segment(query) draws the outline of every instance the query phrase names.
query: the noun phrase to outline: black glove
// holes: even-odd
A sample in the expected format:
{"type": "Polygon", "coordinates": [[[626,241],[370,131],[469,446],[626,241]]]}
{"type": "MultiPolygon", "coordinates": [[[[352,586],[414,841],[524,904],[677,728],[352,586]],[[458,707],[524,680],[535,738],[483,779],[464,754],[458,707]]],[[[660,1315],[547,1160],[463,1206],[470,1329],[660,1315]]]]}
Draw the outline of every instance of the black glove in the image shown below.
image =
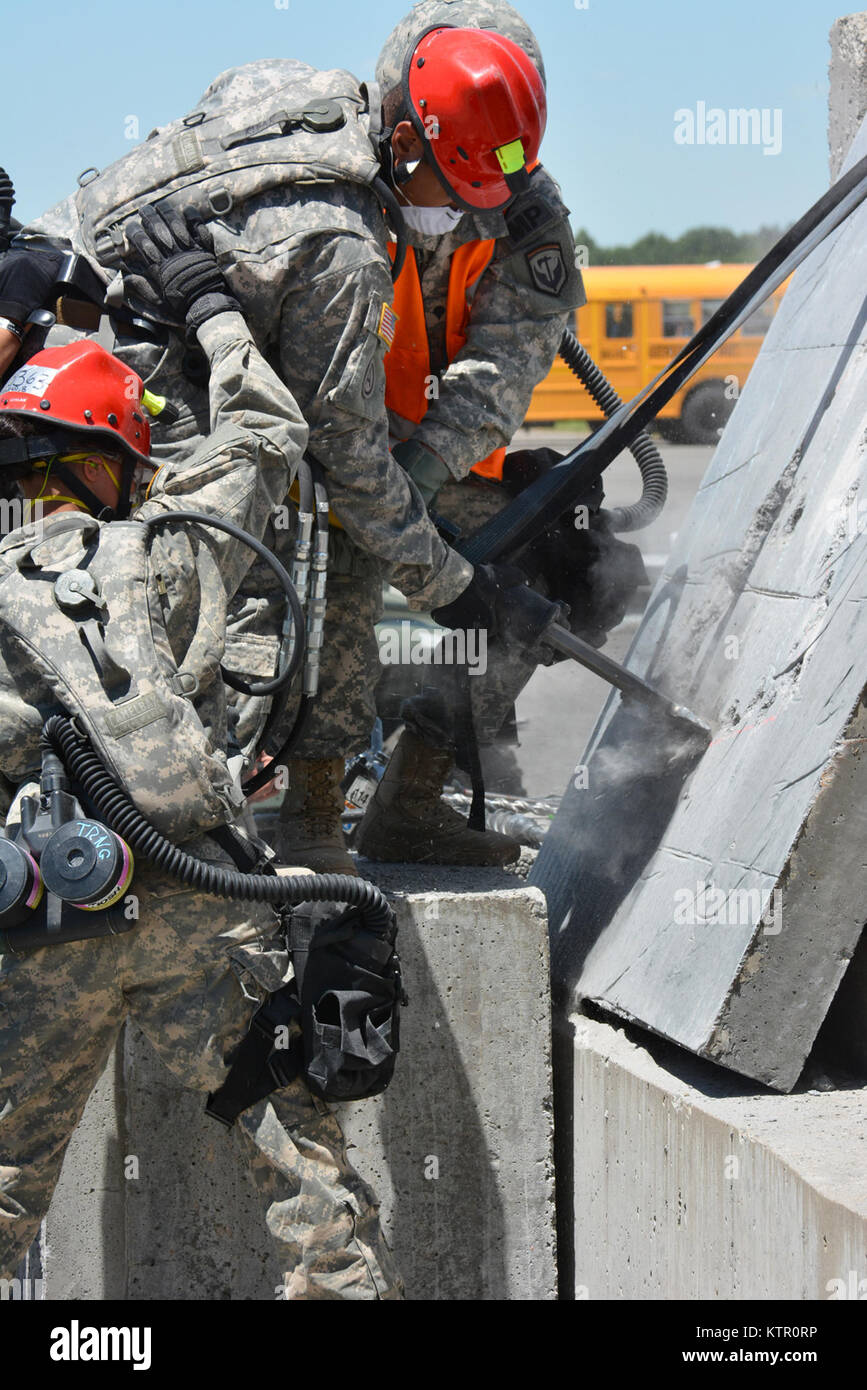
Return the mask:
{"type": "Polygon", "coordinates": [[[637,588],[649,582],[639,547],[621,541],[597,518],[591,516],[589,528],[576,529],[570,517],[562,519],[521,555],[522,566],[533,581],[542,580],[550,598],[562,600],[570,609],[569,626],[575,635],[597,648],[605,644],[608,632],[624,619],[630,599],[637,588]]]}
{"type": "MultiPolygon", "coordinates": [[[[502,477],[503,486],[512,497],[516,497],[535,481],[561,462],[565,456],[550,448],[516,450],[507,454],[504,461],[502,477]]],[[[584,501],[591,511],[598,510],[604,499],[601,477],[596,482],[584,501]]]]}
{"type": "Polygon", "coordinates": [[[432,612],[433,619],[442,626],[460,630],[485,629],[490,640],[496,637],[500,626],[499,611],[504,593],[516,585],[525,585],[526,577],[523,571],[514,566],[476,565],[470,585],[455,599],[432,612]]]}
{"type": "Polygon", "coordinates": [[[191,208],[185,209],[183,216],[172,210],[163,213],[153,206],[141,211],[138,222],[134,221],[127,227],[126,237],[135,254],[127,261],[135,273],[124,275],[124,288],[146,307],[157,311],[160,317],[167,313],[175,323],[185,323],[192,332],[210,318],[222,312],[241,310],[238,301],[230,295],[214,254],[210,233],[197,212],[191,208]]]}
{"type": "Polygon", "coordinates": [[[402,466],[421,494],[426,507],[430,506],[442,486],[447,482],[453,480],[453,476],[446,464],[422,444],[411,438],[395,443],[391,451],[393,456],[402,466]]]}
{"type": "Polygon", "coordinates": [[[502,484],[512,497],[516,496],[539,477],[560,462],[564,456],[549,448],[515,450],[508,453],[504,460],[502,475],[502,484]]]}
{"type": "Polygon", "coordinates": [[[23,325],[34,310],[44,307],[57,278],[62,259],[62,253],[58,251],[36,251],[16,249],[6,253],[0,263],[0,315],[23,325]]]}

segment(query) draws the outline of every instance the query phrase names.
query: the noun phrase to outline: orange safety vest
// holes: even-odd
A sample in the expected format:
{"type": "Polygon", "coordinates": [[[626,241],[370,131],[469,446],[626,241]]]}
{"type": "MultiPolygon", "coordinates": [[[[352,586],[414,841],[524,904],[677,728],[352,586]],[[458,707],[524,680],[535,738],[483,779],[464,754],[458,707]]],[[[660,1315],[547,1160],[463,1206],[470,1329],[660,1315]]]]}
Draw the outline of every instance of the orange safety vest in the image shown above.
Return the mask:
{"type": "MultiPolygon", "coordinates": [[[[431,366],[422,292],[416,259],[410,248],[400,275],[394,286],[394,311],[398,319],[393,343],[385,358],[387,407],[406,419],[420,424],[428,408],[426,389],[430,382],[431,366]]],[[[446,312],[446,354],[450,363],[465,345],[470,312],[466,291],[480,278],[493,256],[495,239],[468,242],[457,249],[451,259],[446,312]]],[[[472,471],[490,478],[501,479],[506,451],[502,446],[474,466],[472,471]]],[[[396,248],[393,243],[388,249],[393,261],[396,248]]]]}

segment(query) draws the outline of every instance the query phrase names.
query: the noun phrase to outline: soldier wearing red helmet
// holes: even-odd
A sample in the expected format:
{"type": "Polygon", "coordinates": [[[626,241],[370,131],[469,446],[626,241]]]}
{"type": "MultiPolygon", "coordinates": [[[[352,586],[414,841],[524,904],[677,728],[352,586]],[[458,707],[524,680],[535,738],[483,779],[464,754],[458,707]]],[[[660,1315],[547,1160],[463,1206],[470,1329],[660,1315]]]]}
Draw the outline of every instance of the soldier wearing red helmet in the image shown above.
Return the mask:
{"type": "Polygon", "coordinates": [[[423,153],[452,202],[465,211],[500,211],[529,186],[529,170],[535,166],[546,124],[547,106],[544,83],[534,64],[512,40],[490,31],[435,27],[426,32],[407,55],[401,84],[403,108],[422,142],[423,153]]]}
{"type": "MultiPolygon", "coordinates": [[[[404,207],[412,250],[396,287],[397,332],[386,362],[386,400],[395,453],[436,512],[468,534],[490,519],[508,502],[511,468],[505,450],[526,414],[532,391],[549,370],[565,327],[585,298],[569,223],[557,186],[537,160],[546,120],[545,73],[539,44],[529,26],[506,0],[421,0],[394,29],[376,62],[385,116],[411,175],[399,192],[416,205],[432,202],[434,188],[453,208],[404,207]]],[[[357,835],[358,850],[376,859],[496,863],[518,858],[516,841],[474,831],[440,799],[454,763],[454,737],[446,689],[446,709],[418,699],[402,707],[406,729],[357,835]]],[[[532,655],[488,644],[488,672],[469,682],[475,727],[482,748],[511,726],[513,703],[536,668],[532,655]]]]}
{"type": "MultiPolygon", "coordinates": [[[[111,706],[116,744],[136,729],[145,740],[144,770],[127,790],[135,804],[156,804],[175,829],[167,832],[197,858],[228,862],[201,825],[233,834],[239,799],[226,762],[230,714],[220,670],[227,604],[248,568],[252,551],[236,536],[179,521],[148,532],[135,524],[193,510],[242,526],[258,540],[285,493],[308,431],[288,390],[260,355],[208,248],[191,245],[183,225],[152,213],[132,235],[147,257],[154,291],[191,331],[210,363],[211,432],[186,464],[164,463],[134,518],[124,522],[133,468],[149,461],[149,430],[141,378],[90,340],[37,353],[0,388],[0,487],[11,473],[30,498],[40,492],[45,514],[0,540],[0,608],[9,621],[0,653],[0,803],[8,827],[18,821],[24,796],[37,792],[44,720],[60,712],[82,714],[81,662],[111,706]],[[203,784],[210,777],[218,811],[190,824],[203,784]],[[196,720],[201,776],[196,782],[182,743],[196,720]],[[172,707],[166,694],[183,672],[183,694],[172,707]],[[132,665],[130,655],[151,652],[152,670],[132,665]]],[[[12,1278],[47,1210],[68,1142],[126,1016],[132,1016],[180,1084],[207,1094],[224,1086],[229,1058],[249,1029],[253,1001],[277,989],[290,963],[270,906],[207,899],[143,858],[134,868],[136,926],[107,940],[97,935],[15,950],[15,923],[0,923],[0,1279],[12,1278]]],[[[299,1077],[239,1115],[237,1125],[285,1283],[285,1298],[400,1298],[402,1288],[380,1228],[373,1194],[347,1163],[339,1124],[299,1077]]]]}
{"type": "Polygon", "coordinates": [[[0,464],[6,480],[15,469],[25,495],[54,509],[83,509],[106,520],[128,516],[135,469],[144,466],[155,467],[150,458],[150,427],[143,385],[139,377],[97,343],[86,339],[72,344],[45,349],[19,368],[0,389],[0,464]],[[15,420],[22,422],[16,431],[3,423],[15,420]]]}

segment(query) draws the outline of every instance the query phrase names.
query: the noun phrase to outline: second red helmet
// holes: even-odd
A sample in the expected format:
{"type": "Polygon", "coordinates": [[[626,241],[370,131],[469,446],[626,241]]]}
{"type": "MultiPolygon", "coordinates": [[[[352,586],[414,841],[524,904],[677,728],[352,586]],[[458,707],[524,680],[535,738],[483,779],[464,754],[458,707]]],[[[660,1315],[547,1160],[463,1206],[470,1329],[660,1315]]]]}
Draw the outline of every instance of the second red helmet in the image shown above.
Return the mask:
{"type": "Polygon", "coordinates": [[[490,30],[438,27],[424,33],[407,58],[403,81],[406,110],[425,146],[426,157],[454,202],[468,211],[495,211],[503,209],[526,183],[527,174],[537,159],[548,116],[544,83],[532,60],[511,40],[490,30]]]}
{"type": "Polygon", "coordinates": [[[71,344],[44,349],[17,370],[0,388],[0,413],[22,417],[81,436],[82,446],[121,452],[135,462],[149,461],[150,429],[146,411],[142,403],[144,391],[141,379],[125,364],[91,339],[80,339],[71,344]]]}

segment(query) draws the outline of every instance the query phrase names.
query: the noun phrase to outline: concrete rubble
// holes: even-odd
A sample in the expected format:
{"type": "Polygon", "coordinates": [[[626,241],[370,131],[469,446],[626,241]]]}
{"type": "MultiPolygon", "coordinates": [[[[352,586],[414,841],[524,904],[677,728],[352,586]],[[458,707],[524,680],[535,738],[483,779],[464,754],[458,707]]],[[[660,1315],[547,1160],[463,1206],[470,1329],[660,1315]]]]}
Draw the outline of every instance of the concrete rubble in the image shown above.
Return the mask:
{"type": "Polygon", "coordinates": [[[576,1128],[572,1209],[575,1231],[573,1286],[577,1299],[792,1300],[839,1300],[867,1297],[867,1136],[863,1122],[863,1090],[842,1088],[783,1096],[751,1086],[636,1030],[576,1016],[572,1018],[571,1098],[576,1128]]]}
{"type": "MultiPolygon", "coordinates": [[[[867,550],[863,497],[867,474],[867,205],[862,204],[796,273],[655,590],[627,663],[710,721],[714,740],[684,788],[675,742],[666,747],[652,718],[638,722],[610,699],[585,756],[588,786],[569,789],[530,879],[548,896],[557,984],[721,1063],[784,1091],[792,1088],[860,938],[867,888],[863,848],[867,831],[867,716],[860,701],[867,681],[867,550]]],[[[867,153],[867,122],[849,155],[849,164],[867,153]]]]}

